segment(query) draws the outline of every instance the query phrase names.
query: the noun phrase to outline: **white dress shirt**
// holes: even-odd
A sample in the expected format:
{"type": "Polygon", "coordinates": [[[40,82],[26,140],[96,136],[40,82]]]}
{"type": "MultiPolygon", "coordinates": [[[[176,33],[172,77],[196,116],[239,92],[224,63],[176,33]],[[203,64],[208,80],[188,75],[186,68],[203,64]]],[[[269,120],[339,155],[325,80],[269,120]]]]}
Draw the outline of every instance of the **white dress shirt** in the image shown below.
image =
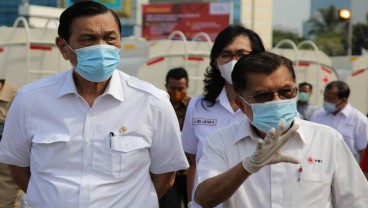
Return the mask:
{"type": "MultiPolygon", "coordinates": [[[[203,101],[203,96],[199,96],[192,98],[188,106],[184,123],[182,131],[182,140],[184,151],[188,153],[196,155],[196,164],[198,164],[199,160],[202,155],[204,145],[208,134],[218,129],[231,123],[238,123],[246,118],[239,108],[235,113],[232,108],[228,99],[226,91],[224,87],[219,95],[216,99],[216,103],[212,106],[208,106],[210,103],[203,101]],[[205,109],[202,105],[202,100],[205,107],[205,109]]],[[[193,201],[192,206],[194,208],[200,207],[199,205],[194,202],[193,201]]],[[[194,189],[197,183],[197,176],[195,176],[194,189]]],[[[217,206],[217,208],[221,208],[223,206],[217,206]]]]}
{"type": "MultiPolygon", "coordinates": [[[[283,153],[298,158],[301,162],[303,172],[298,172],[300,165],[288,163],[280,163],[263,167],[260,171],[249,176],[246,180],[230,198],[224,202],[224,207],[231,207],[235,208],[242,207],[283,208],[296,208],[300,207],[315,208],[339,207],[344,208],[363,208],[368,206],[368,183],[353,156],[344,142],[342,136],[336,131],[329,127],[295,118],[294,122],[300,126],[296,134],[282,148],[283,153]]],[[[239,124],[234,124],[220,129],[209,136],[201,159],[197,168],[200,183],[209,178],[223,173],[239,163],[248,155],[252,154],[255,150],[258,137],[251,128],[249,121],[245,121],[239,124]]]]}
{"type": "Polygon", "coordinates": [[[342,110],[335,115],[328,113],[323,109],[321,109],[314,114],[312,116],[310,121],[319,123],[327,125],[333,128],[343,135],[344,140],[359,163],[360,157],[358,151],[364,150],[366,148],[368,141],[368,120],[366,116],[356,109],[349,104],[347,104],[342,110]]]}
{"type": "Polygon", "coordinates": [[[77,93],[71,70],[52,77],[33,82],[20,90],[13,103],[7,117],[4,135],[0,147],[0,158],[1,162],[31,169],[31,177],[28,185],[27,200],[33,208],[42,207],[64,208],[69,207],[87,207],[91,208],[110,207],[158,207],[157,195],[149,173],[160,174],[185,169],[188,165],[181,145],[179,125],[174,111],[166,93],[145,82],[139,80],[115,69],[106,91],[95,100],[92,107],[77,93]]]}
{"type": "Polygon", "coordinates": [[[208,134],[214,131],[219,128],[230,124],[231,123],[238,123],[247,118],[244,115],[239,108],[235,113],[231,106],[226,93],[225,86],[221,92],[213,106],[206,106],[210,104],[204,101],[203,104],[205,108],[202,106],[203,96],[199,96],[192,98],[188,106],[182,132],[182,140],[184,151],[192,154],[196,155],[196,160],[198,164],[198,162],[202,154],[204,145],[208,134]]]}

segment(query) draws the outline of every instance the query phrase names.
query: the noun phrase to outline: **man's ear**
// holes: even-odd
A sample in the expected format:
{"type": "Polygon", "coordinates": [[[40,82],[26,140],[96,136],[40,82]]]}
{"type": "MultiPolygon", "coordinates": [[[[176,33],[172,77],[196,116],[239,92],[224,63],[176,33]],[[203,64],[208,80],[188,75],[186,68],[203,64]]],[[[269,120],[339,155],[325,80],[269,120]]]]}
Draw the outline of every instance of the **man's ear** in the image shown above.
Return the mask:
{"type": "Polygon", "coordinates": [[[235,104],[239,107],[241,111],[245,114],[245,107],[242,101],[241,100],[241,99],[237,94],[234,98],[234,100],[235,104]]]}
{"type": "Polygon", "coordinates": [[[55,42],[55,43],[57,46],[60,52],[65,60],[69,60],[68,51],[68,47],[65,42],[61,37],[56,37],[55,42]]]}

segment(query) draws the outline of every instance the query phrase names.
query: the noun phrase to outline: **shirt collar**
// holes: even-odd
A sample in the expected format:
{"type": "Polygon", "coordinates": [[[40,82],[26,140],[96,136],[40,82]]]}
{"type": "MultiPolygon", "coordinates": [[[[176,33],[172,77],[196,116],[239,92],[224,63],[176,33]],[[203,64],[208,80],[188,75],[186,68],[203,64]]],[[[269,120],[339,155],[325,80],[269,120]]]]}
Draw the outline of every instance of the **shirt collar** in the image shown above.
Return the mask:
{"type": "Polygon", "coordinates": [[[124,101],[124,93],[122,85],[122,78],[119,74],[118,70],[115,70],[113,73],[108,86],[104,94],[109,94],[111,95],[116,99],[120,101],[124,101]]]}
{"type": "MultiPolygon", "coordinates": [[[[334,116],[340,115],[340,114],[346,117],[348,117],[349,114],[351,110],[351,106],[350,103],[347,103],[347,105],[335,115],[334,116]]],[[[328,112],[325,110],[324,111],[326,115],[332,115],[333,117],[333,114],[328,112]]]]}
{"type": "Polygon", "coordinates": [[[235,113],[231,106],[226,92],[225,86],[224,86],[221,91],[219,95],[217,96],[216,101],[220,103],[220,105],[224,107],[226,109],[233,114],[234,114],[239,111],[241,110],[239,108],[235,113]]]}
{"type": "MultiPolygon", "coordinates": [[[[244,119],[239,125],[240,128],[237,129],[236,135],[234,139],[233,144],[235,144],[238,142],[243,139],[249,138],[250,139],[255,140],[259,137],[254,130],[249,120],[248,119],[244,119]]],[[[294,120],[293,125],[298,124],[299,126],[298,130],[297,131],[296,137],[300,139],[305,145],[306,143],[305,134],[303,129],[301,126],[301,119],[297,117],[295,117],[294,120]]]]}
{"type": "Polygon", "coordinates": [[[66,74],[65,76],[64,83],[63,83],[58,95],[58,97],[61,97],[68,94],[78,94],[77,92],[73,78],[73,71],[75,70],[69,70],[66,74]]]}
{"type": "Polygon", "coordinates": [[[236,135],[234,139],[233,144],[235,144],[241,140],[247,138],[253,139],[254,140],[259,137],[255,132],[252,126],[251,125],[250,121],[246,118],[240,123],[237,130],[236,135]]]}
{"type": "Polygon", "coordinates": [[[348,117],[348,115],[349,115],[351,110],[351,106],[350,103],[346,103],[348,104],[337,114],[341,114],[340,113],[346,117],[348,117]]]}
{"type": "MultiPolygon", "coordinates": [[[[112,95],[112,96],[118,100],[123,101],[124,101],[124,95],[122,86],[121,81],[122,81],[120,76],[117,70],[116,69],[113,73],[108,85],[103,95],[108,94],[112,95]]],[[[70,70],[66,75],[64,83],[62,85],[61,89],[60,89],[58,97],[61,97],[67,94],[78,94],[76,88],[73,77],[73,70],[70,70]]]]}

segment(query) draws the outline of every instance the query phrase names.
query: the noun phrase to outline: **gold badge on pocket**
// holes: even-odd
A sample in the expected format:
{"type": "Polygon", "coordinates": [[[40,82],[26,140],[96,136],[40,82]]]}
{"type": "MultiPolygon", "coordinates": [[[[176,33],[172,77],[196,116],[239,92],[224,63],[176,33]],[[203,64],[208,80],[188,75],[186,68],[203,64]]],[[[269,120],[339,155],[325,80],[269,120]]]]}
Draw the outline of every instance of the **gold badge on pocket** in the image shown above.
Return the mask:
{"type": "Polygon", "coordinates": [[[119,131],[120,135],[125,135],[126,134],[128,130],[127,127],[123,126],[119,128],[119,131]]]}

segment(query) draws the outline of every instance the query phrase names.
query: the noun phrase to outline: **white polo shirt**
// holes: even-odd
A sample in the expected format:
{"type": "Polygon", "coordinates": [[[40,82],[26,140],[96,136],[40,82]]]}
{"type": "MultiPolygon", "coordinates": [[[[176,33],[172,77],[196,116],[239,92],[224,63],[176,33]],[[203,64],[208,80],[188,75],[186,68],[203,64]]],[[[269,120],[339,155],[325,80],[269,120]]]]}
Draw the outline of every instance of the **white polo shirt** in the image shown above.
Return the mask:
{"type": "Polygon", "coordinates": [[[149,173],[160,174],[187,168],[188,164],[181,145],[179,125],[174,111],[166,93],[145,82],[139,80],[116,69],[104,94],[96,98],[92,107],[77,93],[71,70],[52,77],[40,80],[23,87],[16,96],[7,117],[4,135],[0,147],[0,162],[23,167],[31,167],[31,176],[27,193],[27,200],[32,207],[82,207],[96,208],[105,207],[158,207],[157,195],[149,173]]]}
{"type": "Polygon", "coordinates": [[[342,110],[335,115],[328,113],[323,109],[321,109],[314,114],[311,118],[310,121],[319,123],[327,125],[333,128],[343,135],[344,140],[353,154],[357,161],[360,161],[360,159],[358,151],[364,150],[366,148],[368,141],[368,120],[366,116],[356,109],[349,104],[347,104],[342,110]]]}
{"type": "Polygon", "coordinates": [[[184,151],[188,153],[196,155],[196,160],[197,164],[202,154],[207,135],[212,132],[219,128],[230,124],[231,123],[238,123],[247,118],[245,116],[239,108],[235,113],[231,107],[224,87],[219,95],[216,100],[214,106],[206,106],[210,103],[204,101],[203,103],[206,108],[202,106],[203,96],[199,96],[192,98],[188,106],[184,123],[182,131],[182,140],[184,151]]]}
{"type": "MultiPolygon", "coordinates": [[[[224,207],[248,207],[277,208],[296,207],[315,208],[336,207],[363,208],[368,206],[368,183],[354,158],[338,132],[329,127],[295,118],[295,123],[299,124],[298,133],[285,144],[282,148],[283,153],[298,158],[304,171],[298,174],[299,165],[288,163],[280,163],[263,167],[259,172],[252,174],[224,204],[224,207]]],[[[234,124],[220,129],[209,136],[201,159],[197,168],[198,172],[199,183],[209,178],[223,173],[239,163],[248,155],[252,154],[255,150],[258,136],[252,131],[249,121],[245,121],[239,124],[234,124]]]]}

